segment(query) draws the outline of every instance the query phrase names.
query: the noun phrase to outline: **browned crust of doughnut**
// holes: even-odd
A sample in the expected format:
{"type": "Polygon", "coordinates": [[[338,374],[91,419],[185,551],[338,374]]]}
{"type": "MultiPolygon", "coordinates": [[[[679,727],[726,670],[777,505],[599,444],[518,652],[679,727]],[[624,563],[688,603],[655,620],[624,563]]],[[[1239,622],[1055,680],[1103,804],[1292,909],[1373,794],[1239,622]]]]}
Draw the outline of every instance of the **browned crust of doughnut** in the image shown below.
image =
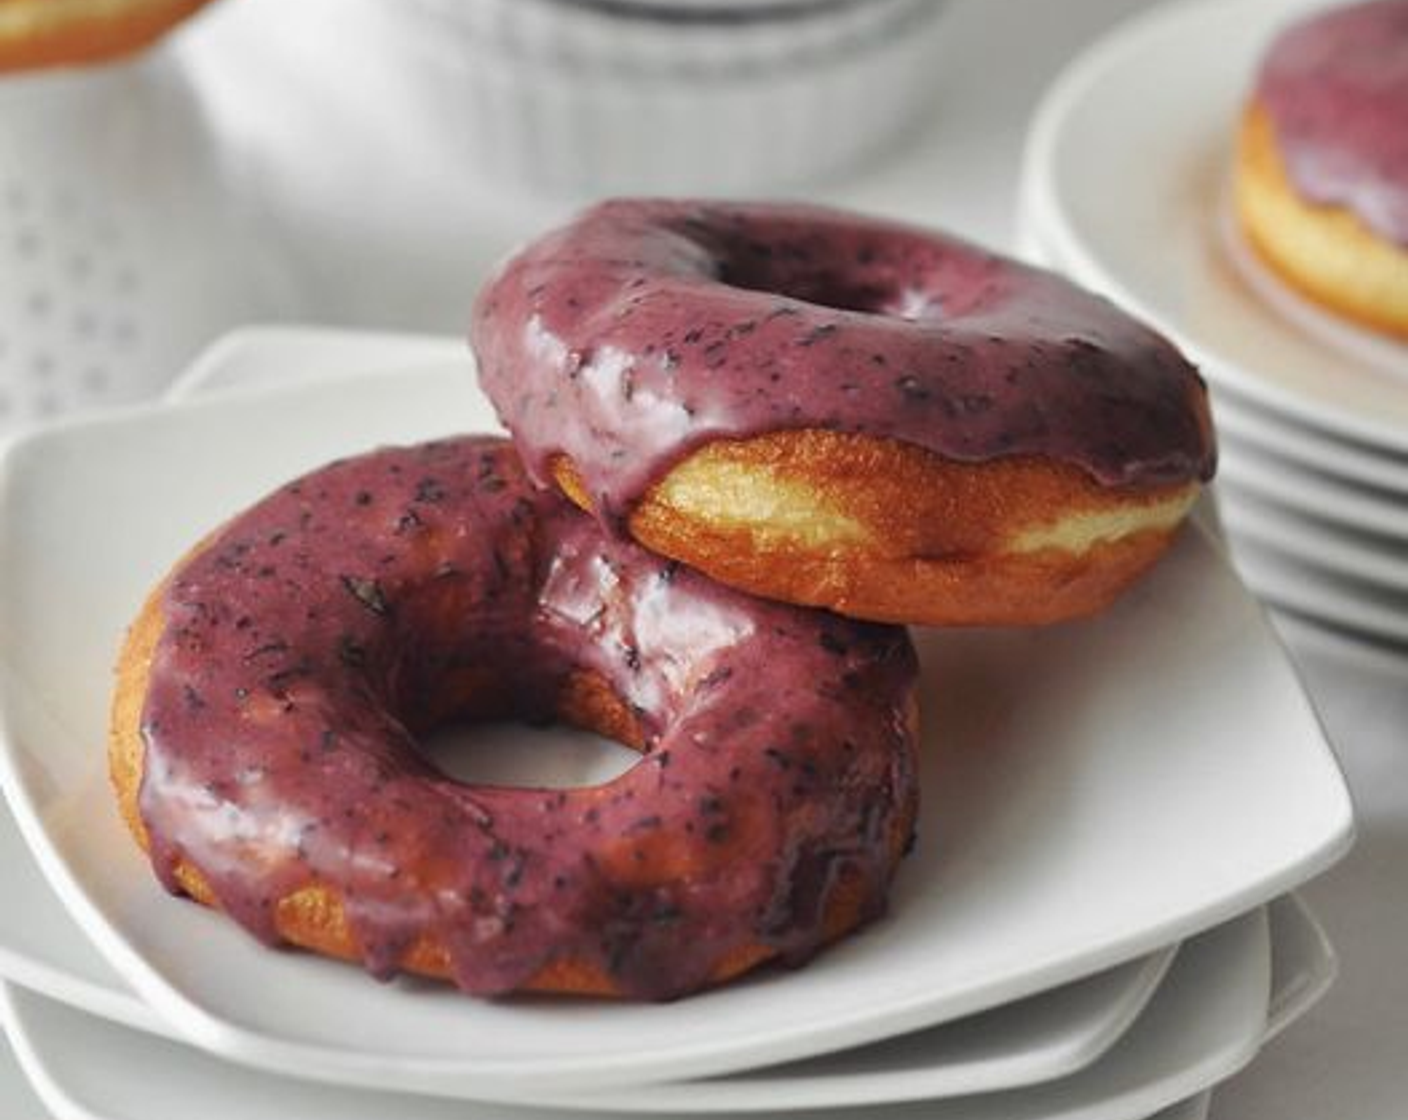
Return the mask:
{"type": "Polygon", "coordinates": [[[1408,250],[1374,234],[1352,210],[1305,201],[1288,177],[1270,114],[1254,100],[1243,113],[1235,158],[1234,195],[1239,221],[1250,243],[1279,277],[1314,301],[1364,325],[1408,339],[1408,250]]]}
{"type": "Polygon", "coordinates": [[[211,0],[0,0],[0,72],[95,63],[130,55],[152,43],[205,5],[211,0]]]}
{"type": "MultiPolygon", "coordinates": [[[[149,851],[149,839],[140,813],[139,798],[145,755],[140,724],[154,652],[164,629],[164,582],[150,593],[127,635],[117,663],[108,742],[109,771],[122,818],[142,850],[149,851]]],[[[355,961],[361,956],[338,891],[330,884],[312,882],[277,901],[274,920],[279,936],[292,945],[334,958],[355,961]]],[[[642,737],[634,716],[598,675],[581,673],[572,678],[558,702],[560,718],[640,750],[642,737]]],[[[611,977],[591,961],[558,959],[549,963],[521,989],[534,992],[614,997],[623,994],[611,977]]],[[[847,869],[831,891],[824,920],[826,940],[837,940],[860,924],[868,891],[858,875],[847,869]]],[[[400,963],[405,971],[439,979],[450,979],[449,953],[437,940],[420,939],[411,946],[400,963]]],[[[715,965],[709,984],[721,984],[776,956],[776,951],[763,943],[743,945],[715,965]]],[[[195,901],[218,908],[218,903],[204,875],[184,860],[174,870],[180,887],[195,901]]],[[[908,805],[897,817],[890,841],[891,872],[903,855],[913,829],[916,806],[908,805]]],[[[468,680],[461,710],[474,710],[477,688],[468,680]]],[[[487,698],[500,692],[483,678],[477,683],[487,698]]],[[[912,729],[917,728],[917,706],[908,713],[912,729]]],[[[721,849],[720,860],[731,860],[736,853],[721,849]]]]}
{"type": "MultiPolygon", "coordinates": [[[[979,464],[952,462],[914,445],[862,435],[806,429],[707,444],[689,455],[650,489],[629,518],[629,532],[649,549],[691,565],[720,581],[767,598],[826,607],[843,614],[878,621],[938,625],[1023,625],[1049,623],[1090,614],[1104,607],[1157,560],[1171,541],[1179,519],[1199,491],[1198,483],[1132,491],[1101,486],[1075,467],[1018,456],[979,464]],[[756,507],[745,492],[778,486],[810,507],[819,539],[805,539],[747,518],[699,518],[689,491],[715,485],[731,497],[715,506],[756,507]],[[1074,549],[1054,546],[1015,551],[1013,543],[1024,531],[1052,528],[1069,516],[1117,519],[1130,530],[1074,549]]],[[[551,467],[560,488],[582,508],[591,508],[585,487],[572,461],[560,456],[551,467]]]]}

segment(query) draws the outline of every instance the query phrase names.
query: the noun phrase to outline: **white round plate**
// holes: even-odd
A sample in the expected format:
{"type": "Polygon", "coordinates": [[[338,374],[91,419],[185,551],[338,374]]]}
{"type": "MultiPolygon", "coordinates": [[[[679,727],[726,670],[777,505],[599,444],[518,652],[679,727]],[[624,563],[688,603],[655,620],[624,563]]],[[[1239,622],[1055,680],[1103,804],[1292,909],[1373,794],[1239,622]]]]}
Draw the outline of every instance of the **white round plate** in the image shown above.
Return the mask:
{"type": "Polygon", "coordinates": [[[1220,202],[1230,168],[1231,141],[1261,54],[1278,27],[1318,0],[1197,0],[1164,6],[1121,25],[1071,63],[1044,98],[1028,140],[1022,191],[1026,241],[1036,243],[1077,280],[1105,293],[1175,337],[1201,365],[1210,381],[1310,427],[1400,454],[1408,452],[1408,346],[1395,370],[1301,330],[1255,293],[1230,258],[1219,229],[1220,202]]]}
{"type": "Polygon", "coordinates": [[[1271,620],[1276,630],[1297,654],[1305,653],[1353,666],[1358,670],[1394,678],[1408,679],[1408,644],[1370,639],[1359,633],[1282,609],[1271,611],[1271,620]]]}
{"type": "MultiPolygon", "coordinates": [[[[1267,912],[1258,910],[1188,942],[1146,1014],[1101,1061],[1074,1076],[1040,1086],[937,1102],[786,1113],[801,1120],[1077,1120],[1135,1120],[1202,1090],[1244,1065],[1256,1052],[1265,1033],[1269,1004],[1276,999],[1267,912]]],[[[146,1120],[153,1116],[200,1116],[207,1120],[243,1120],[256,1115],[286,1115],[308,1120],[379,1120],[391,1114],[409,1120],[486,1120],[503,1116],[499,1106],[372,1093],[254,1072],[190,1048],[119,1027],[17,989],[6,988],[0,998],[16,1052],[43,1099],[60,1117],[101,1117],[105,1120],[146,1120]]],[[[555,1120],[581,1114],[533,1106],[514,1113],[523,1120],[555,1120]]],[[[604,1118],[620,1114],[610,1110],[584,1114],[604,1118]]]]}
{"type": "Polygon", "coordinates": [[[1300,513],[1373,535],[1408,541],[1408,497],[1342,482],[1292,461],[1243,443],[1229,433],[1224,433],[1219,446],[1219,482],[1276,502],[1300,513]]]}
{"type": "Polygon", "coordinates": [[[1352,581],[1262,546],[1247,537],[1231,537],[1229,546],[1235,565],[1255,594],[1272,604],[1349,631],[1390,643],[1408,644],[1408,595],[1386,592],[1362,583],[1352,581]]]}
{"type": "Polygon", "coordinates": [[[1381,453],[1374,448],[1333,437],[1319,430],[1297,423],[1241,400],[1233,394],[1213,389],[1213,413],[1218,432],[1257,449],[1286,459],[1351,485],[1362,485],[1408,495],[1408,458],[1381,453]]]}
{"type": "Polygon", "coordinates": [[[376,985],[349,967],[292,953],[269,953],[219,915],[163,897],[112,807],[101,753],[113,652],[141,598],[188,542],[271,486],[341,453],[492,421],[459,364],[181,403],[36,434],[14,445],[5,458],[0,523],[0,705],[4,717],[0,772],[21,829],[50,881],[108,959],[188,1039],[235,1060],[310,1077],[413,1091],[504,1098],[727,1073],[860,1045],[1001,1005],[1131,959],[1258,904],[1315,874],[1344,851],[1353,833],[1348,794],[1305,696],[1257,608],[1200,532],[1189,531],[1151,577],[1097,620],[1039,631],[919,633],[928,719],[920,845],[899,876],[889,918],[795,973],[774,972],[672,1005],[471,1000],[426,984],[376,985]]]}
{"type": "MultiPolygon", "coordinates": [[[[751,1076],[669,1084],[631,1090],[621,1101],[592,1098],[598,1107],[628,1108],[637,1092],[677,1097],[670,1109],[801,1107],[800,1100],[867,1103],[992,1091],[1052,1079],[1074,1072],[1100,1057],[1135,1020],[1158,987],[1177,950],[1170,945],[1143,958],[1059,988],[918,1034],[832,1055],[814,1064],[763,1070],[751,1076]]],[[[179,1034],[142,1001],[101,956],[62,907],[26,849],[4,800],[0,797],[0,878],[5,882],[7,905],[0,909],[0,978],[99,1017],[179,1041],[179,1034]]],[[[475,742],[475,766],[500,771],[497,780],[508,780],[510,760],[524,783],[522,744],[506,737],[475,742]],[[502,759],[484,758],[486,748],[503,750],[502,759]]]]}
{"type": "Polygon", "coordinates": [[[1391,376],[1408,378],[1408,344],[1392,336],[1361,325],[1320,306],[1282,280],[1252,247],[1238,221],[1229,181],[1220,199],[1217,221],[1225,257],[1238,271],[1255,296],[1278,313],[1289,328],[1311,335],[1338,352],[1378,367],[1391,376]]]}
{"type": "Polygon", "coordinates": [[[1267,550],[1277,552],[1353,582],[1362,582],[1391,593],[1408,595],[1408,540],[1377,537],[1328,524],[1224,483],[1218,486],[1218,513],[1224,529],[1235,537],[1246,537],[1267,550]]]}

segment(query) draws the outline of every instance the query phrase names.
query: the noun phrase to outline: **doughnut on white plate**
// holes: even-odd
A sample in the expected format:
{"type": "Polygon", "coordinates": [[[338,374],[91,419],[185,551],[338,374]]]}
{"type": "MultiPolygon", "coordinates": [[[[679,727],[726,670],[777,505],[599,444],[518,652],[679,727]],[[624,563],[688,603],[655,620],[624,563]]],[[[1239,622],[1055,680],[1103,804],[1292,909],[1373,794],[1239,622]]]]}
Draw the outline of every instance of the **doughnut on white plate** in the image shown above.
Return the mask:
{"type": "MultiPolygon", "coordinates": [[[[806,1062],[708,1082],[680,1082],[656,1087],[647,1095],[676,1109],[692,1099],[699,1107],[793,1107],[809,1099],[837,1104],[972,1093],[1052,1079],[1088,1065],[1114,1043],[1141,1011],[1162,978],[1177,948],[1172,944],[1142,958],[1036,996],[922,1032],[825,1057],[814,1070],[806,1062]]],[[[0,861],[11,904],[0,910],[0,977],[97,1015],[159,1034],[174,1034],[101,957],[63,909],[23,845],[8,809],[0,798],[0,861]]],[[[268,377],[303,380],[347,373],[359,362],[435,357],[453,361],[464,356],[462,343],[439,338],[271,327],[243,329],[211,347],[166,394],[167,399],[217,393],[268,377]]],[[[521,770],[525,760],[539,769],[556,760],[538,752],[523,752],[514,742],[489,743],[475,742],[475,766],[504,766],[483,758],[487,747],[505,746],[521,770]]]]}
{"type": "Polygon", "coordinates": [[[1119,25],[1068,65],[1043,99],[1028,138],[1021,191],[1023,240],[1077,280],[1103,293],[1173,335],[1203,369],[1214,388],[1259,409],[1342,440],[1355,441],[1397,456],[1408,453],[1408,346],[1375,339],[1372,347],[1348,345],[1287,315],[1283,301],[1269,300],[1232,256],[1222,226],[1223,202],[1239,115],[1263,51],[1278,28],[1321,0],[1192,0],[1159,7],[1119,25]]]}
{"type": "Polygon", "coordinates": [[[465,360],[165,404],[36,434],[10,447],[0,477],[0,776],[21,830],[51,885],[117,971],[186,1039],[226,1058],[278,1072],[385,1089],[514,1100],[734,1072],[861,1045],[999,1006],[1130,960],[1266,902],[1325,868],[1349,847],[1353,820],[1344,784],[1305,696],[1260,612],[1200,530],[1187,531],[1158,569],[1110,611],[1089,621],[1039,631],[918,633],[923,669],[925,800],[917,849],[900,872],[888,918],[795,972],[776,971],[671,1005],[640,1005],[540,1000],[481,1002],[423,983],[375,984],[347,965],[264,949],[222,916],[165,896],[121,826],[108,789],[103,752],[111,664],[122,633],[146,590],[198,534],[299,470],[381,442],[423,438],[493,422],[465,360]]]}

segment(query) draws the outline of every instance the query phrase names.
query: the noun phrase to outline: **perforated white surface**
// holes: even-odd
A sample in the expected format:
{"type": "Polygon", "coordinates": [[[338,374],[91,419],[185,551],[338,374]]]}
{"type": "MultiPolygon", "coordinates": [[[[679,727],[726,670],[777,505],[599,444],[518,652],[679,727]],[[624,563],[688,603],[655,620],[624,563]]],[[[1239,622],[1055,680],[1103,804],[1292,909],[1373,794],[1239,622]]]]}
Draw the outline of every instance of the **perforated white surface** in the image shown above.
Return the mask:
{"type": "Polygon", "coordinates": [[[72,413],[151,397],[213,336],[241,322],[281,314],[281,301],[264,282],[268,256],[250,254],[243,180],[203,113],[200,100],[178,60],[162,51],[140,61],[85,71],[9,76],[0,82],[0,434],[72,413]]]}

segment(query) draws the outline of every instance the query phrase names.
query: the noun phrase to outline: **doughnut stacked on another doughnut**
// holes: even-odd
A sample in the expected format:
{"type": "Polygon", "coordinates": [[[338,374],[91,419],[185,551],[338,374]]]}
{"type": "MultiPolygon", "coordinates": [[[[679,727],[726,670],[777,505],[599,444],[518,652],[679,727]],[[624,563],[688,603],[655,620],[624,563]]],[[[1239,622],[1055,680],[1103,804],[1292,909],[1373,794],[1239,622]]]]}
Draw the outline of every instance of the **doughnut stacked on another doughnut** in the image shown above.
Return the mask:
{"type": "Polygon", "coordinates": [[[1166,342],[1066,283],[936,234],[813,208],[624,201],[599,207],[512,261],[478,301],[474,332],[485,385],[518,442],[479,437],[372,453],[328,466],[273,493],[199,544],[149,597],[121,653],[109,757],[123,815],[167,887],[219,907],[261,938],[361,961],[378,976],[406,970],[450,978],[470,993],[545,991],[669,998],[727,980],[768,959],[796,962],[878,914],[916,820],[914,652],[904,631],[745,595],[726,586],[881,620],[994,624],[1065,618],[1100,607],[1158,556],[1213,465],[1203,385],[1166,342]],[[628,773],[601,786],[559,791],[470,786],[444,776],[417,751],[418,738],[445,721],[501,714],[562,718],[621,739],[645,755],[628,773]]]}
{"type": "Polygon", "coordinates": [[[109,759],[123,815],[167,887],[219,907],[260,938],[359,960],[380,977],[402,969],[450,978],[472,994],[529,990],[669,998],[726,980],[774,957],[795,963],[883,910],[888,884],[910,838],[916,813],[914,651],[904,632],[749,598],[604,533],[564,499],[530,486],[504,440],[481,436],[376,452],[334,464],[280,488],[201,542],[150,596],[121,651],[109,759]],[[508,714],[534,719],[555,716],[617,738],[644,752],[633,769],[600,786],[561,790],[472,786],[447,778],[418,752],[418,738],[445,721],[508,714]]]}
{"type": "Polygon", "coordinates": [[[887,622],[988,625],[1049,622],[1089,613],[1107,604],[1162,553],[1215,463],[1205,388],[1192,367],[1165,341],[1104,301],[1052,276],[935,233],[816,207],[628,200],[601,204],[512,258],[479,294],[471,330],[482,382],[537,482],[554,482],[580,505],[651,549],[755,594],[887,622]]]}
{"type": "Polygon", "coordinates": [[[1372,0],[1311,15],[1283,31],[1270,46],[1242,120],[1235,164],[1235,198],[1240,222],[1254,248],[1282,278],[1321,304],[1373,327],[1408,339],[1408,0],[1372,0]]]}

